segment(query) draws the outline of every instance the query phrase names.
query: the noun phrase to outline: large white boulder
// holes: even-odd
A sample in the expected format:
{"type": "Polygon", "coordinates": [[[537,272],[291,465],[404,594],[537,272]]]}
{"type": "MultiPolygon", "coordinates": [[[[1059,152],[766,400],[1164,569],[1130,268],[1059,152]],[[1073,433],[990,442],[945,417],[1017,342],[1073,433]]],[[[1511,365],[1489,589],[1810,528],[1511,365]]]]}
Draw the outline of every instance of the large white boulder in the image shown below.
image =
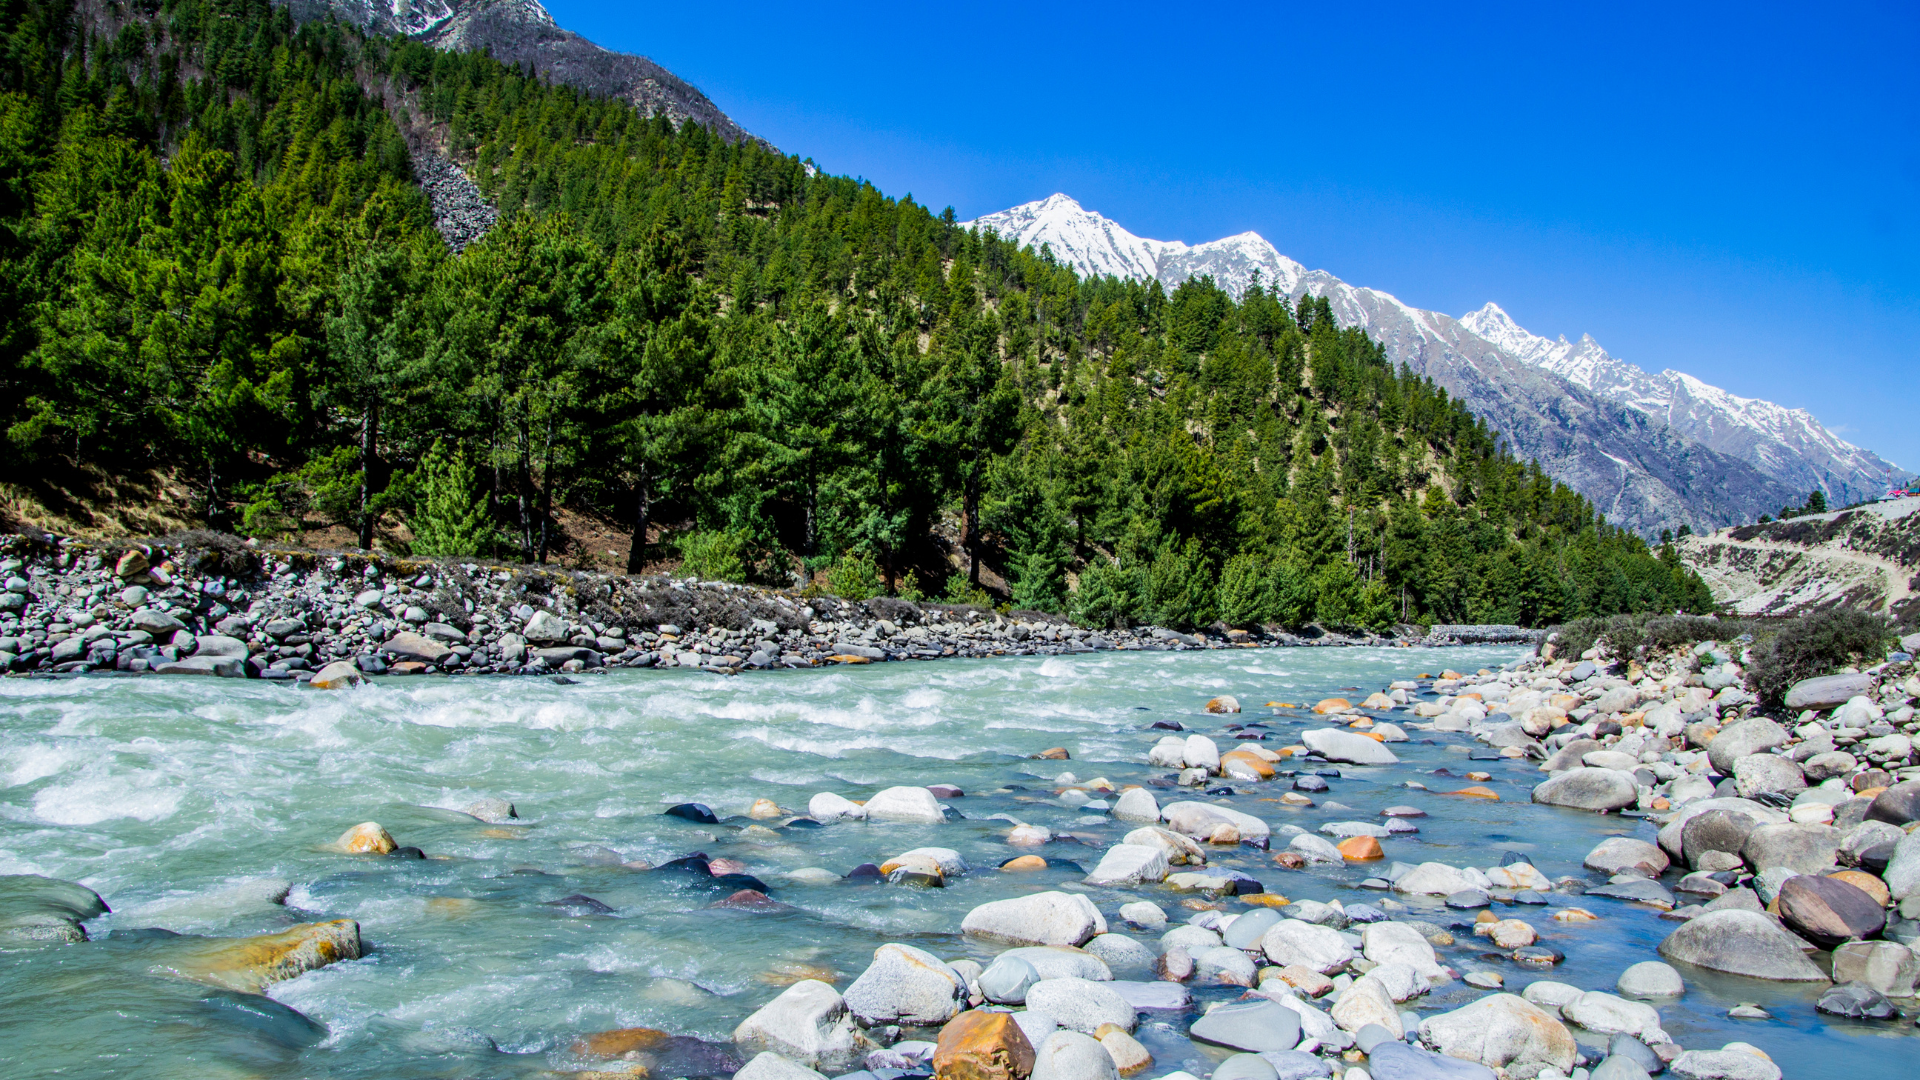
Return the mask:
{"type": "Polygon", "coordinates": [[[1362,734],[1340,729],[1327,728],[1311,730],[1302,733],[1301,740],[1309,749],[1318,753],[1330,761],[1366,765],[1383,765],[1399,763],[1398,757],[1382,743],[1362,734]]]}
{"type": "Polygon", "coordinates": [[[873,962],[851,985],[845,995],[846,1007],[865,1024],[896,1022],[922,1026],[943,1024],[964,1008],[968,992],[965,978],[953,967],[924,950],[898,943],[888,943],[875,950],[873,962]]]}
{"type": "Polygon", "coordinates": [[[930,824],[945,821],[944,812],[933,793],[925,787],[899,786],[882,790],[869,799],[864,808],[868,820],[909,822],[930,824]]]}
{"type": "Polygon", "coordinates": [[[865,1057],[866,1041],[856,1035],[854,1020],[842,997],[833,987],[821,981],[808,979],[797,982],[742,1021],[732,1034],[735,1043],[745,1055],[769,1050],[808,1068],[830,1070],[835,1076],[850,1070],[865,1057]]]}
{"type": "Polygon", "coordinates": [[[1086,896],[1061,892],[1044,892],[985,904],[974,908],[964,917],[961,928],[964,933],[1017,944],[1078,946],[1107,929],[1105,920],[1086,896]]]}
{"type": "Polygon", "coordinates": [[[1090,885],[1125,886],[1164,881],[1170,871],[1166,851],[1158,846],[1126,844],[1122,843],[1107,849],[1098,865],[1084,880],[1090,885]]]}

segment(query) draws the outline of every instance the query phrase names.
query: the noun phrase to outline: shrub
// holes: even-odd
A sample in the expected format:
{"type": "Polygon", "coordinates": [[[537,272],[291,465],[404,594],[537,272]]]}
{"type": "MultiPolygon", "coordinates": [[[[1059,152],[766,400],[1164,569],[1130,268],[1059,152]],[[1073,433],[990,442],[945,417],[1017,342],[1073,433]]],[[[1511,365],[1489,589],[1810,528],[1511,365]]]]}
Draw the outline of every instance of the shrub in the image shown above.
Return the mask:
{"type": "Polygon", "coordinates": [[[1182,547],[1168,543],[1146,572],[1146,612],[1155,623],[1182,630],[1206,625],[1215,619],[1215,585],[1212,573],[1197,539],[1189,539],[1182,547]]]}
{"type": "Polygon", "coordinates": [[[751,570],[746,537],[742,533],[731,530],[692,531],[676,539],[675,544],[682,557],[681,573],[705,581],[748,582],[751,570]]]}
{"type": "Polygon", "coordinates": [[[1141,593],[1137,574],[1129,568],[1097,557],[1080,576],[1078,589],[1072,596],[1072,611],[1076,621],[1091,627],[1125,629],[1137,623],[1141,608],[1141,593]]]}
{"type": "Polygon", "coordinates": [[[1233,627],[1246,627],[1260,624],[1271,620],[1273,607],[1269,575],[1265,564],[1255,556],[1242,554],[1234,557],[1227,562],[1221,574],[1217,601],[1220,618],[1233,627]]]}
{"type": "Polygon", "coordinates": [[[410,548],[415,555],[463,557],[490,553],[493,543],[493,530],[488,516],[485,498],[476,487],[474,471],[463,450],[448,454],[437,440],[421,466],[422,497],[420,506],[410,522],[415,538],[410,548]]]}
{"type": "Polygon", "coordinates": [[[1749,686],[1765,704],[1778,705],[1795,682],[1831,673],[1843,664],[1876,662],[1886,654],[1890,623],[1884,617],[1853,609],[1837,608],[1797,618],[1781,624],[1754,651],[1748,670],[1749,686]]]}
{"type": "Polygon", "coordinates": [[[881,594],[885,588],[872,557],[863,551],[853,550],[843,554],[830,571],[831,589],[835,595],[847,600],[862,601],[881,594]]]}

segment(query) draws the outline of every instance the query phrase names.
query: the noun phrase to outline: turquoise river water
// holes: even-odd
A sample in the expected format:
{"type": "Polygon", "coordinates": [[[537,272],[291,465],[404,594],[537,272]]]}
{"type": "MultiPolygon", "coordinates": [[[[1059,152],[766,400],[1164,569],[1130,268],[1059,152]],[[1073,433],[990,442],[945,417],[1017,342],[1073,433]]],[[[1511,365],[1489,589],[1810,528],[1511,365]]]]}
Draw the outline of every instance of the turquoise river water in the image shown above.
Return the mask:
{"type": "MultiPolygon", "coordinates": [[[[1303,649],[1144,653],[890,664],[724,678],[697,672],[621,672],[563,685],[532,679],[391,679],[343,693],[190,678],[0,680],[0,871],[81,880],[114,909],[88,924],[90,943],[0,952],[0,1077],[521,1078],[583,1068],[567,1049],[579,1034],[638,1025],[725,1044],[736,1023],[797,977],[829,977],[843,991],[882,942],[906,941],[950,958],[989,959],[998,948],[957,934],[972,906],[1042,888],[1070,888],[1130,826],[1069,808],[1053,795],[1058,773],[1136,784],[1169,772],[1144,765],[1153,720],[1176,720],[1199,732],[1263,720],[1280,746],[1317,720],[1261,702],[1301,701],[1451,667],[1465,671],[1514,659],[1513,648],[1303,649]],[[272,986],[269,999],[221,992],[156,971],[172,939],[139,930],[234,937],[324,918],[358,919],[368,955],[272,986]],[[860,799],[887,785],[958,784],[961,819],[934,825],[847,823],[746,834],[748,805],[762,796],[800,813],[818,790],[860,799]],[[801,885],[785,875],[812,866],[839,872],[925,844],[957,849],[974,868],[942,889],[842,882],[801,885]],[[711,908],[724,891],[684,874],[629,869],[696,852],[741,860],[784,906],[771,912],[711,908]],[[1002,874],[1008,824],[1004,814],[1077,836],[1045,846],[1048,871],[1002,874]],[[369,819],[432,856],[425,861],[335,854],[325,846],[349,826],[369,819]],[[511,799],[523,821],[500,827],[450,812],[488,795],[511,799]],[[701,827],[660,813],[687,800],[710,804],[722,822],[701,827]],[[1205,716],[1202,702],[1227,692],[1248,706],[1236,717],[1205,716]],[[549,903],[575,894],[594,897],[610,914],[549,903]],[[1067,746],[1071,762],[1031,760],[1049,746],[1067,746]]],[[[1427,809],[1418,834],[1382,840],[1390,859],[1490,866],[1504,850],[1526,852],[1549,876],[1583,875],[1580,858],[1606,834],[1654,835],[1651,823],[1531,806],[1532,762],[1485,762],[1500,803],[1405,789],[1408,779],[1448,791],[1468,769],[1463,736],[1415,734],[1397,767],[1343,768],[1321,799],[1350,809],[1290,808],[1275,801],[1288,781],[1236,786],[1230,804],[1278,824],[1372,819],[1399,802],[1427,809]]],[[[1837,1023],[1812,1011],[1816,991],[1688,971],[1689,994],[1662,1007],[1666,1030],[1690,1049],[1742,1039],[1767,1050],[1793,1080],[1905,1075],[1911,1026],[1837,1023]],[[1773,1021],[1729,1021],[1724,1011],[1741,1001],[1763,1004],[1773,1021]]],[[[1552,895],[1602,916],[1580,926],[1553,922],[1550,908],[1513,908],[1568,958],[1551,973],[1525,972],[1464,931],[1443,962],[1504,973],[1510,990],[1540,976],[1605,990],[1674,926],[1652,910],[1609,899],[1552,895]]],[[[1268,853],[1246,847],[1213,857],[1291,898],[1377,902],[1361,866],[1282,870],[1268,853]]],[[[1183,1034],[1191,1018],[1148,1014],[1139,1036],[1158,1059],[1149,1076],[1212,1064],[1183,1034]]],[[[1088,890],[1117,932],[1121,902],[1153,898],[1178,922],[1186,895],[1154,887],[1088,890]]],[[[1409,1005],[1424,1012],[1455,1008],[1481,993],[1456,982],[1409,1005]]],[[[694,1049],[667,1076],[716,1074],[727,1066],[694,1049]]],[[[1198,988],[1197,1006],[1239,991],[1198,988]]]]}

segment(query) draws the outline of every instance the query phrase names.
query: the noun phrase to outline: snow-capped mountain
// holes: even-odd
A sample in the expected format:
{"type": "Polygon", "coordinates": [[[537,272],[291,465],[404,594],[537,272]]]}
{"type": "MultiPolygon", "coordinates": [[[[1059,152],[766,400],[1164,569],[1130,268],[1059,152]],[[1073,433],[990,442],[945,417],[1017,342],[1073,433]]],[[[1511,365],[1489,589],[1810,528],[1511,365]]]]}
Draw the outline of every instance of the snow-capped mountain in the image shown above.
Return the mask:
{"type": "Polygon", "coordinates": [[[1653,375],[1637,366],[1610,356],[1589,334],[1570,344],[1564,336],[1555,341],[1533,334],[1518,326],[1505,311],[1492,302],[1459,320],[1482,337],[1522,359],[1563,376],[1578,385],[1662,419],[1675,430],[1710,447],[1746,461],[1803,493],[1821,487],[1831,505],[1845,505],[1883,493],[1890,477],[1901,478],[1906,473],[1872,452],[1840,439],[1806,411],[1732,393],[1670,368],[1653,375]]]}
{"type": "Polygon", "coordinates": [[[1580,491],[1614,522],[1646,534],[1684,523],[1701,530],[1747,520],[1800,502],[1814,486],[1826,486],[1831,498],[1851,499],[1878,493],[1885,473],[1871,473],[1880,459],[1842,442],[1805,414],[1730,394],[1683,375],[1655,376],[1610,358],[1590,337],[1566,347],[1527,333],[1493,307],[1462,320],[1412,307],[1381,291],[1349,285],[1325,271],[1307,269],[1252,232],[1201,245],[1143,239],[1062,194],[969,222],[1035,248],[1044,244],[1063,262],[1084,273],[1158,279],[1170,288],[1192,276],[1211,273],[1216,283],[1237,297],[1259,272],[1261,282],[1295,299],[1306,294],[1326,298],[1340,324],[1362,327],[1389,352],[1464,400],[1507,438],[1519,456],[1537,459],[1550,473],[1580,491]]]}
{"type": "Polygon", "coordinates": [[[440,48],[464,51],[488,50],[495,58],[516,65],[531,64],[543,77],[596,94],[624,98],[649,115],[664,114],[677,124],[691,119],[731,142],[753,138],[695,87],[645,57],[607,50],[558,26],[539,0],[275,0],[287,6],[297,21],[308,21],[332,16],[376,33],[410,36],[440,48]]]}

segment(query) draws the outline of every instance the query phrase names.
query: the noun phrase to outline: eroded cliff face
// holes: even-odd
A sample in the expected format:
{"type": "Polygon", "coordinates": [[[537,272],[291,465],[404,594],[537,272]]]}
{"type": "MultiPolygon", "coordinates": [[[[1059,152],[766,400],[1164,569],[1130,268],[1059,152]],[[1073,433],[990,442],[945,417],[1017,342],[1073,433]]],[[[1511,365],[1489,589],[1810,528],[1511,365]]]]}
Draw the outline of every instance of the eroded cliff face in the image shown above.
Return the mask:
{"type": "Polygon", "coordinates": [[[1680,545],[1683,561],[1709,584],[1716,599],[1744,615],[1783,615],[1846,605],[1903,617],[1920,615],[1920,498],[1904,498],[1853,509],[1768,523],[1738,526],[1683,540],[1680,545]]]}

